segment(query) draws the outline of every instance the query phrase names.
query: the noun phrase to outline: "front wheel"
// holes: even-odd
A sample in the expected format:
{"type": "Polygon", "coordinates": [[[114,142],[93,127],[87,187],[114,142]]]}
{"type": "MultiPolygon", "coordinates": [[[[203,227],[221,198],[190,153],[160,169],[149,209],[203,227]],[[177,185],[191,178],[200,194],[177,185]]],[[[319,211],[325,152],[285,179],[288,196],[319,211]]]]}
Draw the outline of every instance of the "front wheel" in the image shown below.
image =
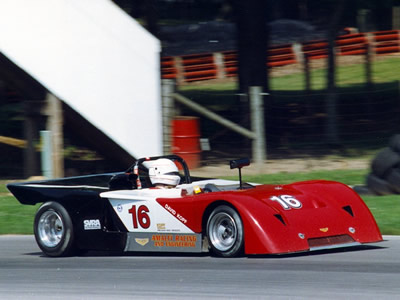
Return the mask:
{"type": "Polygon", "coordinates": [[[222,205],[215,208],[209,216],[207,224],[207,235],[212,252],[219,256],[226,257],[232,257],[241,255],[243,251],[244,240],[243,225],[240,216],[231,206],[222,205]]]}
{"type": "Polygon", "coordinates": [[[45,202],[39,209],[36,214],[34,222],[34,233],[36,241],[41,250],[48,256],[54,257],[71,255],[74,250],[74,234],[72,221],[66,209],[60,204],[56,202],[45,202]]]}

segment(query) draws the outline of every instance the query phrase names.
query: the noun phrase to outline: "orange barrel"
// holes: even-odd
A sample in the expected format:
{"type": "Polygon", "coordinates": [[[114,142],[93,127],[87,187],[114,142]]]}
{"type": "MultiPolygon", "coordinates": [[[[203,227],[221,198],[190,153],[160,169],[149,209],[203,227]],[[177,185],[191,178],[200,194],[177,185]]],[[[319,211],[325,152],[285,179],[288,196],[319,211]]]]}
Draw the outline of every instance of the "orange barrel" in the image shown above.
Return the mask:
{"type": "Polygon", "coordinates": [[[199,119],[195,117],[178,116],[172,120],[172,152],[177,155],[181,156],[186,162],[189,168],[198,168],[200,165],[200,156],[201,152],[200,145],[200,140],[199,119]]]}

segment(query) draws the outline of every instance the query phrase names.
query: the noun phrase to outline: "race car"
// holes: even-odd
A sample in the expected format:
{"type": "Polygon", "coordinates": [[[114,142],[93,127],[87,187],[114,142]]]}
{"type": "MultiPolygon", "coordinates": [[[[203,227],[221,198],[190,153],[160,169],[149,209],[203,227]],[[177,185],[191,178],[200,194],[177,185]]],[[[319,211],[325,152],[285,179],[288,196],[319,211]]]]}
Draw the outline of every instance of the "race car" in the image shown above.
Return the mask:
{"type": "Polygon", "coordinates": [[[306,181],[283,185],[253,184],[242,182],[241,169],[250,164],[248,159],[230,160],[230,167],[239,169],[239,181],[208,178],[191,177],[186,163],[181,157],[174,155],[140,158],[124,172],[74,177],[41,181],[8,184],[8,188],[21,203],[31,205],[43,202],[36,214],[34,222],[34,234],[38,245],[45,255],[54,257],[74,255],[91,250],[151,252],[185,252],[198,253],[208,251],[217,256],[226,257],[273,254],[282,254],[361,245],[367,243],[382,241],[381,233],[371,213],[363,201],[350,187],[338,182],[320,180],[306,181]],[[171,166],[154,166],[160,161],[170,161],[181,169],[171,166]],[[155,177],[161,178],[164,187],[154,186],[155,177]],[[166,186],[172,180],[172,186],[166,186]]]}

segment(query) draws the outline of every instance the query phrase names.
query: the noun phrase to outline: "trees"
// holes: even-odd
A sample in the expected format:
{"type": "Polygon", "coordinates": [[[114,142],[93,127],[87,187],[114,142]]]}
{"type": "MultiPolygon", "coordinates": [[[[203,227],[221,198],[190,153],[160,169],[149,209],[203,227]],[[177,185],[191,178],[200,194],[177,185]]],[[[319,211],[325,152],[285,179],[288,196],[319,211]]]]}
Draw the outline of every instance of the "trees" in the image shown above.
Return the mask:
{"type": "Polygon", "coordinates": [[[268,1],[262,0],[249,0],[245,1],[239,0],[234,0],[233,3],[235,18],[237,29],[238,63],[239,71],[239,88],[241,93],[247,93],[250,86],[262,86],[265,91],[268,90],[267,61],[267,48],[268,44],[267,33],[267,23],[268,1]]]}

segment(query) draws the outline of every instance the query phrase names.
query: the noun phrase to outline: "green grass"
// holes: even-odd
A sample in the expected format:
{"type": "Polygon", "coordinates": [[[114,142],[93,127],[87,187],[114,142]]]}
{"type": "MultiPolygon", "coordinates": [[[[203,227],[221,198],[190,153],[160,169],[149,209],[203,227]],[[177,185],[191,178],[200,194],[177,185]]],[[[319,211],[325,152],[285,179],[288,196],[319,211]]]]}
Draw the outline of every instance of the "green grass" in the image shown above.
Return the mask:
{"type": "MultiPolygon", "coordinates": [[[[249,176],[243,176],[243,180],[250,182],[277,184],[285,184],[297,181],[319,179],[332,180],[342,182],[351,185],[360,185],[364,183],[368,170],[336,170],[334,171],[317,171],[301,173],[285,173],[269,174],[249,176]]],[[[399,220],[400,210],[400,195],[376,196],[368,196],[362,195],[362,198],[365,202],[373,214],[382,234],[393,235],[400,235],[400,224],[399,220]]],[[[230,177],[226,179],[235,179],[237,178],[230,177]]]]}
{"type": "MultiPolygon", "coordinates": [[[[244,176],[245,181],[262,183],[281,184],[304,180],[321,179],[338,181],[351,185],[364,184],[368,170],[336,170],[334,171],[317,171],[305,173],[283,173],[264,175],[244,176]]],[[[400,212],[400,195],[393,195],[389,196],[361,196],[373,214],[383,234],[400,234],[400,223],[398,219],[400,212]]],[[[184,86],[180,88],[183,93],[194,100],[207,105],[211,103],[215,106],[231,105],[232,94],[236,93],[237,82],[215,83],[211,82],[184,86]]],[[[396,97],[399,86],[396,82],[400,80],[400,57],[380,58],[372,63],[372,77],[375,87],[375,91],[382,95],[387,92],[389,100],[393,93],[396,97]]],[[[359,92],[362,98],[365,91],[365,65],[361,64],[340,66],[337,69],[337,82],[338,92],[348,94],[344,100],[354,101],[359,92]]],[[[281,96],[280,101],[302,101],[302,92],[304,88],[304,74],[300,73],[270,77],[270,89],[275,92],[275,96],[281,96]]],[[[312,91],[323,91],[326,87],[326,69],[316,69],[311,72],[312,91]]],[[[370,155],[378,150],[373,149],[364,153],[370,155]]],[[[354,155],[361,155],[358,147],[354,155]]]]}
{"type": "Polygon", "coordinates": [[[400,195],[390,195],[386,196],[362,196],[363,200],[369,208],[371,212],[374,216],[379,227],[382,233],[388,235],[400,235],[400,224],[399,220],[400,210],[400,195]]]}
{"type": "MultiPolygon", "coordinates": [[[[400,75],[397,68],[400,68],[400,58],[391,57],[385,59],[373,62],[372,67],[372,79],[375,84],[385,83],[400,80],[400,75]]],[[[364,86],[366,80],[365,69],[365,65],[361,64],[353,64],[355,65],[339,66],[337,69],[337,85],[339,88],[358,87],[364,86]]],[[[282,90],[286,91],[295,90],[302,90],[305,88],[304,83],[304,74],[295,74],[271,78],[271,90],[282,90]]],[[[312,90],[322,90],[326,88],[326,75],[327,69],[318,69],[312,71],[311,74],[312,90]]]]}
{"type": "Polygon", "coordinates": [[[35,213],[38,208],[38,205],[33,206],[29,205],[21,205],[9,192],[6,188],[5,183],[0,183],[0,234],[33,234],[33,222],[35,213]]]}
{"type": "MultiPolygon", "coordinates": [[[[4,183],[0,183],[0,234],[33,234],[33,221],[35,213],[39,205],[32,206],[26,205],[21,205],[6,189],[4,183]]],[[[342,182],[351,185],[363,184],[368,170],[336,170],[334,171],[317,171],[302,173],[282,173],[262,175],[244,176],[244,181],[263,183],[280,184],[284,184],[296,181],[319,179],[333,180],[342,182]]],[[[400,223],[398,220],[400,213],[400,195],[391,195],[387,196],[361,196],[374,216],[383,235],[386,234],[400,235],[400,223]]],[[[238,179],[230,177],[226,179],[238,179]]]]}
{"type": "MultiPolygon", "coordinates": [[[[0,182],[0,234],[32,234],[33,220],[38,206],[21,205],[7,190],[4,183],[0,182]]],[[[305,173],[281,173],[268,175],[244,176],[246,181],[255,182],[281,184],[304,180],[323,179],[339,181],[350,185],[363,184],[368,170],[352,170],[340,171],[317,171],[305,173]]],[[[391,196],[362,196],[366,203],[375,217],[383,234],[400,234],[400,223],[398,219],[400,212],[400,196],[395,195],[391,196]]],[[[217,111],[223,109],[224,103],[231,104],[232,100],[232,95],[236,93],[237,83],[231,81],[223,83],[203,83],[183,86],[179,89],[191,98],[214,105],[217,111]]],[[[394,57],[373,61],[373,81],[383,87],[393,88],[392,82],[400,80],[400,58],[394,57]]],[[[337,85],[341,88],[363,89],[365,77],[364,70],[365,65],[349,65],[338,67],[337,85]]],[[[271,78],[271,89],[275,91],[299,91],[304,89],[304,74],[293,74],[271,78]]],[[[313,90],[321,90],[325,88],[325,69],[318,69],[311,72],[313,90]]]]}
{"type": "MultiPolygon", "coordinates": [[[[398,70],[400,67],[400,58],[396,57],[388,57],[388,58],[377,60],[372,63],[372,78],[374,83],[378,84],[391,82],[400,80],[400,74],[398,70]]],[[[365,65],[361,64],[353,64],[355,65],[339,66],[337,68],[337,86],[342,88],[353,87],[359,87],[365,85],[365,65]]],[[[287,91],[293,91],[304,90],[304,74],[302,73],[289,74],[291,75],[275,76],[270,78],[270,88],[274,91],[282,90],[287,91]]],[[[218,92],[235,93],[237,88],[237,82],[229,82],[216,84],[213,82],[205,83],[188,85],[180,87],[180,91],[199,91],[218,92]]],[[[311,75],[312,89],[318,91],[326,88],[326,68],[311,71],[311,75]]]]}
{"type": "MultiPolygon", "coordinates": [[[[397,70],[400,68],[400,57],[379,57],[372,63],[372,72],[373,84],[371,89],[365,84],[365,65],[361,64],[345,65],[338,66],[337,71],[336,108],[338,124],[337,129],[340,141],[340,147],[329,145],[326,141],[327,108],[326,69],[315,69],[311,72],[312,84],[312,92],[304,91],[304,74],[298,72],[287,75],[270,77],[270,87],[272,96],[265,99],[265,118],[269,157],[283,158],[287,155],[327,155],[336,154],[348,157],[368,154],[372,155],[387,145],[388,139],[400,130],[398,119],[399,102],[400,74],[397,70]]],[[[243,103],[237,95],[237,81],[225,80],[227,81],[207,81],[180,86],[178,92],[229,120],[238,124],[244,124],[243,103]]],[[[232,146],[236,136],[222,126],[206,118],[201,118],[201,132],[203,136],[208,137],[216,151],[225,152],[227,145],[232,146]]],[[[197,117],[197,113],[182,105],[181,110],[182,115],[193,115],[197,117]]]]}

